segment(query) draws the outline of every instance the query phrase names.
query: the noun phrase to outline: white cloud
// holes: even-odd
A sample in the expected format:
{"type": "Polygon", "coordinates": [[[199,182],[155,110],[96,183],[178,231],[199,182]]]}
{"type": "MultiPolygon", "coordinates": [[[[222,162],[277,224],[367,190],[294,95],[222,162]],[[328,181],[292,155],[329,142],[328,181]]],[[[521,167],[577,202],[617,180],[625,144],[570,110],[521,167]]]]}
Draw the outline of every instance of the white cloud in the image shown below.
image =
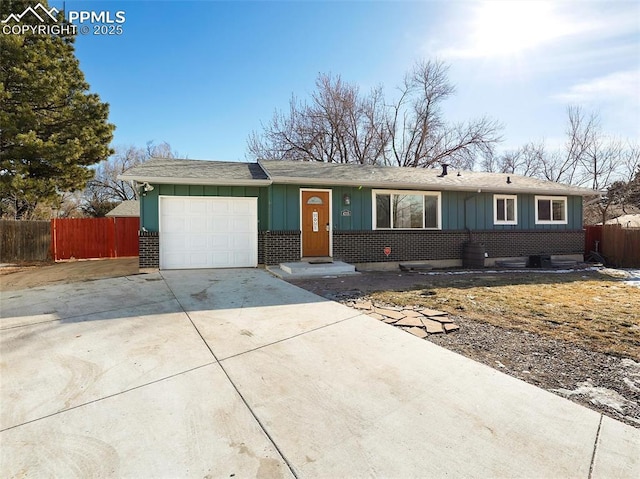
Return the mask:
{"type": "Polygon", "coordinates": [[[544,51],[548,55],[560,44],[577,46],[581,43],[587,43],[637,33],[639,29],[637,18],[639,9],[632,3],[609,3],[607,8],[601,3],[555,2],[522,0],[510,2],[490,0],[473,4],[471,9],[457,10],[455,21],[451,22],[445,32],[447,47],[440,49],[438,54],[446,58],[455,59],[478,59],[509,58],[537,51],[544,51]]]}
{"type": "Polygon", "coordinates": [[[579,83],[573,85],[566,91],[552,96],[552,98],[561,101],[571,103],[589,103],[600,102],[608,100],[622,100],[629,101],[636,104],[640,103],[640,70],[631,70],[627,71],[621,71],[612,73],[579,83]]]}

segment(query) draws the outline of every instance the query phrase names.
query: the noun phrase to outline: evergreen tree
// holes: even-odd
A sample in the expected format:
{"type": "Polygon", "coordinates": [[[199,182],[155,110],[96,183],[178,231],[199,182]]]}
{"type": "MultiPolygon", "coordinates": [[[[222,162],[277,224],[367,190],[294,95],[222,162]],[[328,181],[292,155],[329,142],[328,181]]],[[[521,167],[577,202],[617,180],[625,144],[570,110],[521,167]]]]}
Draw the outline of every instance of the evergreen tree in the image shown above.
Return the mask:
{"type": "MultiPolygon", "coordinates": [[[[89,166],[106,159],[112,152],[109,147],[115,126],[108,122],[108,104],[101,102],[98,95],[90,92],[74,52],[74,36],[63,31],[58,34],[17,33],[5,27],[0,33],[0,216],[12,216],[18,219],[29,218],[38,204],[46,203],[56,205],[60,192],[82,190],[93,174],[89,166]]],[[[6,19],[10,13],[19,14],[34,3],[21,0],[1,0],[0,5],[0,20],[6,19]]],[[[17,23],[12,19],[3,25],[42,25],[36,16],[28,13],[17,23]]],[[[41,15],[49,25],[64,25],[63,13],[58,13],[56,21],[41,15]]],[[[40,1],[42,5],[48,8],[47,1],[40,1]]]]}

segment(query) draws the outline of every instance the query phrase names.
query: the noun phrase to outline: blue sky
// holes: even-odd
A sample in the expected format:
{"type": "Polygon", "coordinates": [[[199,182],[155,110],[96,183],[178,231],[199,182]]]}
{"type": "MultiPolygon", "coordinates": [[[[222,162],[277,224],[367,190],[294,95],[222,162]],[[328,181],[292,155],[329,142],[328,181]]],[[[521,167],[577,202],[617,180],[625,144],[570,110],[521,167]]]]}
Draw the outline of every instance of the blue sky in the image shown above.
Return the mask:
{"type": "MultiPolygon", "coordinates": [[[[113,144],[143,146],[148,141],[167,141],[182,155],[198,159],[245,160],[247,136],[270,119],[275,109],[286,108],[292,93],[303,99],[312,92],[318,72],[340,74],[344,80],[358,84],[363,91],[382,84],[389,97],[416,60],[441,58],[451,65],[450,78],[457,88],[457,95],[445,104],[447,120],[460,121],[487,115],[505,124],[503,149],[513,148],[531,140],[545,140],[550,147],[562,144],[568,103],[600,111],[603,129],[611,135],[640,140],[640,2],[528,1],[317,2],[301,1],[284,2],[162,1],[66,1],[66,10],[125,11],[126,17],[122,35],[78,35],[76,52],[90,87],[112,106],[110,119],[117,127],[113,144]]],[[[50,5],[62,8],[62,1],[50,1],[50,5]]]]}

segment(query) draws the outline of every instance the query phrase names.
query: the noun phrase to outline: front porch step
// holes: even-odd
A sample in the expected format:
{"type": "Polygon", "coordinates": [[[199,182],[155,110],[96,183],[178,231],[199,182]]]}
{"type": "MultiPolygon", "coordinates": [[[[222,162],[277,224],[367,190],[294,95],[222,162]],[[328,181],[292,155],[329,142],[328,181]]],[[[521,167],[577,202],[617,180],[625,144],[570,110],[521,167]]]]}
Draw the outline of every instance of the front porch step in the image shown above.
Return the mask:
{"type": "Polygon", "coordinates": [[[319,276],[356,274],[355,266],[339,261],[335,261],[331,263],[327,263],[313,264],[308,261],[300,261],[302,262],[280,263],[280,269],[286,273],[297,276],[319,276]]]}

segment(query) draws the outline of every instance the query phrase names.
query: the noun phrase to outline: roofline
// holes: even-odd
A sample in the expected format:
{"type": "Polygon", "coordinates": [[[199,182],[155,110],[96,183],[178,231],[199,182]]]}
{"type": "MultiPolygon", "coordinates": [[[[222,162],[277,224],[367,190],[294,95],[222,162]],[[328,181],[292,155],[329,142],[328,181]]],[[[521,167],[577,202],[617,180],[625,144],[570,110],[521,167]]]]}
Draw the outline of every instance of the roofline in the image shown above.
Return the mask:
{"type": "Polygon", "coordinates": [[[521,193],[555,196],[561,195],[576,196],[596,196],[603,193],[595,190],[578,191],[556,189],[534,188],[520,188],[516,186],[502,188],[470,186],[450,185],[427,183],[404,183],[371,181],[355,182],[351,180],[331,180],[315,178],[272,177],[272,184],[290,184],[322,186],[359,186],[384,189],[397,188],[404,189],[417,190],[434,189],[440,191],[455,191],[478,192],[508,194],[521,193]]]}
{"type": "Polygon", "coordinates": [[[140,183],[167,184],[179,184],[232,186],[267,186],[272,184],[272,180],[266,179],[262,180],[258,179],[236,180],[225,180],[210,178],[189,178],[171,177],[173,178],[130,175],[123,174],[116,177],[120,180],[125,181],[135,181],[140,183]]]}

